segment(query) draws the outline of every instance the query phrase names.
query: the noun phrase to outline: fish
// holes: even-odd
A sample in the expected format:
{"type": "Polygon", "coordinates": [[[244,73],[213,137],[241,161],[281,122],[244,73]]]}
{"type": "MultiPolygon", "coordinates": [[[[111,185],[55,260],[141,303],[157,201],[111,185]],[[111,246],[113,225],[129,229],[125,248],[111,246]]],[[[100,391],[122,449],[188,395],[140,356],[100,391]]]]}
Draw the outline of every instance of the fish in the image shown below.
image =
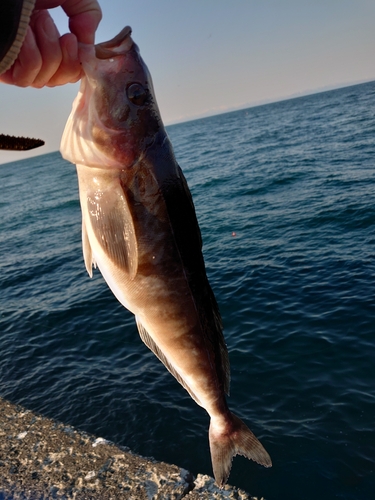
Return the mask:
{"type": "Polygon", "coordinates": [[[226,399],[229,394],[230,376],[229,360],[218,305],[207,278],[202,249],[202,239],[191,194],[163,124],[157,103],[150,73],[131,34],[131,27],[126,27],[110,41],[90,46],[80,46],[80,55],[84,76],[63,134],[60,151],[63,157],[76,165],[82,216],[82,243],[85,266],[90,277],[96,265],[110,288],[121,304],[134,314],[141,339],[185,389],[196,403],[205,409],[210,418],[209,445],[215,482],[222,488],[228,480],[233,457],[240,454],[266,467],[272,466],[269,454],[248,427],[230,411],[226,399]]]}

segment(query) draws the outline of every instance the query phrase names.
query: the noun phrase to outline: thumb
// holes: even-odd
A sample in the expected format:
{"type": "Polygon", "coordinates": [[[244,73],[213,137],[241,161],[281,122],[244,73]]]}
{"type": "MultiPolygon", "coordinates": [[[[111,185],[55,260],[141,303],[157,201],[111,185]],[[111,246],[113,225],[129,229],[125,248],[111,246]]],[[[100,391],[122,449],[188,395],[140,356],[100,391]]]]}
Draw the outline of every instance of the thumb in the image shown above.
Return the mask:
{"type": "Polygon", "coordinates": [[[79,42],[89,44],[93,44],[95,39],[95,32],[101,20],[102,16],[101,8],[96,0],[67,0],[61,5],[69,18],[69,27],[71,32],[76,35],[79,42]]]}

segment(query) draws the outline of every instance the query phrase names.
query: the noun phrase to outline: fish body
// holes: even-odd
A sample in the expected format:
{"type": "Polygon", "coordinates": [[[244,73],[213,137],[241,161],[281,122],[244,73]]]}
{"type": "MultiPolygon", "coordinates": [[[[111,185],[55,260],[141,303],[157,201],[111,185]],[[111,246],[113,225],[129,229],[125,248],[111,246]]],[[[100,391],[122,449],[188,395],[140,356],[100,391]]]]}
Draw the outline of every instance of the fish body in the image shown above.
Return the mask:
{"type": "Polygon", "coordinates": [[[209,440],[214,474],[218,486],[223,486],[228,479],[233,455],[241,454],[267,467],[271,466],[270,457],[261,444],[243,422],[229,411],[225,396],[229,391],[229,363],[218,306],[206,276],[200,232],[191,195],[183,174],[176,160],[158,110],[150,74],[127,27],[112,40],[95,46],[82,46],[80,52],[85,75],[64,132],[61,145],[62,156],[77,165],[82,216],[82,240],[85,265],[91,277],[93,265],[98,267],[117,299],[134,314],[141,338],[200,406],[210,414],[209,440]]]}

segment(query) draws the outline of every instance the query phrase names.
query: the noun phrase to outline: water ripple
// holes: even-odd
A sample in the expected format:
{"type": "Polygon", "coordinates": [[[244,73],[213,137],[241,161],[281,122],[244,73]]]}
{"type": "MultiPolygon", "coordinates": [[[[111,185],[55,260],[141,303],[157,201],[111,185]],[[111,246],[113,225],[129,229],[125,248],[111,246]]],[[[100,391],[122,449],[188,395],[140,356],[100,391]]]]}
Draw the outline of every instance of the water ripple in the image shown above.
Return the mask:
{"type": "MultiPolygon", "coordinates": [[[[274,467],[269,471],[236,457],[230,482],[266,499],[322,499],[369,500],[375,491],[374,382],[375,267],[374,254],[375,233],[374,108],[375,83],[368,84],[276,103],[168,127],[168,131],[192,191],[203,236],[207,272],[220,305],[232,370],[230,407],[250,425],[272,456],[274,467]]],[[[3,166],[0,173],[2,186],[0,240],[0,367],[1,395],[42,413],[127,446],[144,455],[178,464],[190,470],[212,474],[207,438],[208,418],[140,341],[132,315],[118,304],[97,271],[90,280],[84,268],[81,249],[81,219],[74,167],[55,153],[3,166]]]]}

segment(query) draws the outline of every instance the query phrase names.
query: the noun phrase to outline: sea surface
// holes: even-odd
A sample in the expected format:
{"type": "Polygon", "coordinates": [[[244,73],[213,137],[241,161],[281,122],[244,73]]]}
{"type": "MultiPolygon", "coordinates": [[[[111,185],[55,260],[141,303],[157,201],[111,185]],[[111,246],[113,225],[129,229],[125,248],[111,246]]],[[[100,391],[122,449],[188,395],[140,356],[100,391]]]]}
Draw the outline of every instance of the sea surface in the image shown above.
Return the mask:
{"type": "MultiPolygon", "coordinates": [[[[202,232],[207,273],[220,306],[231,363],[231,409],[247,423],[271,455],[274,467],[266,469],[241,457],[235,458],[229,482],[267,500],[369,500],[375,493],[375,82],[359,85],[237,111],[167,127],[178,160],[189,182],[202,232]]],[[[128,447],[140,454],[173,463],[197,473],[212,474],[207,433],[209,419],[204,410],[196,405],[139,338],[133,316],[118,303],[97,270],[91,280],[84,267],[81,248],[81,218],[75,169],[58,152],[0,166],[0,397],[128,447]]]]}

